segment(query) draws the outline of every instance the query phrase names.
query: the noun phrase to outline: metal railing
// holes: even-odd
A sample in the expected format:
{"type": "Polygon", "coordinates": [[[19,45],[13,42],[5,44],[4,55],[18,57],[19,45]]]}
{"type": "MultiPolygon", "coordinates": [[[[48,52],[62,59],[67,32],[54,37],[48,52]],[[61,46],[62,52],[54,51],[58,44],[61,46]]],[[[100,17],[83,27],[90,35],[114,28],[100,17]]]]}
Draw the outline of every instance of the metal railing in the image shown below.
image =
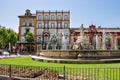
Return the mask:
{"type": "Polygon", "coordinates": [[[15,79],[24,80],[120,80],[120,68],[113,67],[105,68],[88,68],[90,67],[86,68],[69,68],[64,66],[62,67],[48,67],[44,66],[40,67],[36,66],[32,66],[16,65],[10,65],[0,64],[0,80],[17,80],[15,79]]]}

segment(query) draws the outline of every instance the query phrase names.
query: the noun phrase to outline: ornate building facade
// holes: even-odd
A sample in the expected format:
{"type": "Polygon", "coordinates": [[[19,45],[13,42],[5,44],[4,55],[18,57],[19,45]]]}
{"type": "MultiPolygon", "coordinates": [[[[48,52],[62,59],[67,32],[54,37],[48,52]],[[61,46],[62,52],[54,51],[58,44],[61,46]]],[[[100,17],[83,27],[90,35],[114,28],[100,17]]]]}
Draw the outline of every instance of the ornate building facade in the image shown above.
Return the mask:
{"type": "Polygon", "coordinates": [[[74,44],[79,37],[81,35],[86,36],[88,39],[91,46],[92,44],[92,48],[96,50],[96,49],[98,50],[99,49],[104,50],[108,49],[112,50],[116,50],[120,48],[120,28],[107,28],[97,27],[94,25],[90,25],[90,26],[85,28],[82,23],[81,27],[75,28],[70,28],[70,11],[42,11],[44,10],[38,11],[37,9],[36,13],[31,13],[30,10],[26,10],[25,14],[23,15],[18,16],[19,18],[19,40],[18,42],[22,48],[27,48],[25,47],[27,43],[25,37],[27,33],[28,32],[30,31],[33,35],[34,36],[34,40],[33,45],[32,45],[35,51],[37,51],[45,49],[45,50],[48,49],[51,39],[51,38],[54,34],[57,38],[57,44],[60,44],[61,48],[62,49],[67,50],[65,49],[70,49],[74,44]],[[80,34],[83,33],[85,34],[80,34]]]}
{"type": "Polygon", "coordinates": [[[93,47],[94,50],[116,50],[120,49],[120,28],[103,28],[100,26],[96,27],[95,25],[91,25],[87,28],[86,29],[83,25],[83,23],[80,28],[71,28],[70,40],[70,44],[73,44],[75,41],[76,43],[76,41],[78,37],[78,36],[82,35],[80,33],[81,30],[85,33],[83,34],[89,38],[89,42],[93,47]]]}
{"type": "Polygon", "coordinates": [[[36,14],[31,14],[30,10],[26,10],[26,11],[25,15],[19,16],[18,15],[20,23],[19,30],[19,44],[20,42],[23,46],[23,43],[27,42],[25,40],[25,36],[28,31],[32,32],[34,36],[34,40],[35,40],[34,42],[35,46],[34,44],[34,49],[38,50],[47,49],[48,46],[50,42],[50,37],[53,35],[57,36],[58,42],[58,43],[62,45],[61,46],[65,45],[64,48],[65,49],[66,49],[68,44],[69,44],[70,32],[70,11],[36,11],[36,14]],[[64,44],[63,41],[63,37],[64,39],[64,44]]]}
{"type": "MultiPolygon", "coordinates": [[[[36,15],[31,13],[30,10],[26,10],[26,13],[23,15],[18,16],[19,18],[19,41],[17,42],[19,46],[18,47],[20,51],[21,51],[25,50],[26,52],[27,45],[28,43],[25,38],[26,38],[26,36],[27,32],[31,32],[33,34],[34,38],[35,41],[36,39],[36,15]]],[[[32,45],[33,43],[32,48],[35,48],[34,43],[33,41],[32,45]]]]}
{"type": "Polygon", "coordinates": [[[68,11],[36,11],[36,20],[37,18],[36,22],[37,22],[36,26],[37,32],[36,31],[37,35],[37,43],[38,41],[37,45],[37,49],[39,50],[48,48],[47,47],[47,46],[50,42],[50,36],[52,35],[56,35],[59,41],[58,41],[60,45],[62,43],[60,42],[62,38],[61,37],[65,36],[65,41],[67,45],[69,42],[69,35],[70,31],[69,33],[70,25],[70,12],[68,11]]]}

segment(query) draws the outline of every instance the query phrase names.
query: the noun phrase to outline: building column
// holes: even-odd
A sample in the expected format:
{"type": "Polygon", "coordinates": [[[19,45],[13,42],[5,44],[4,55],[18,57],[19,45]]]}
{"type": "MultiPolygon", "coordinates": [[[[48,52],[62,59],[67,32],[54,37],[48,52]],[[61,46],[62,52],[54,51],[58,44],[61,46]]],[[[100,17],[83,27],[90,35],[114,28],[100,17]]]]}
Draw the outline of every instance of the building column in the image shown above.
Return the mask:
{"type": "Polygon", "coordinates": [[[115,37],[111,36],[110,38],[111,42],[111,48],[109,49],[113,50],[114,48],[114,42],[113,38],[115,37]]]}

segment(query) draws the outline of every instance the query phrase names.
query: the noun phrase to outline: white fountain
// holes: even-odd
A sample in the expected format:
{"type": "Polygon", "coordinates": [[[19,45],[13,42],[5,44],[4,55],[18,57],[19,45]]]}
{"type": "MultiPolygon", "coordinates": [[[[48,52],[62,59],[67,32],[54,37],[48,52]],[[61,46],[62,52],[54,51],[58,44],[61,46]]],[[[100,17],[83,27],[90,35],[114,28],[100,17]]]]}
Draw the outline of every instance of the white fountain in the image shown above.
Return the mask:
{"type": "Polygon", "coordinates": [[[105,40],[106,34],[104,29],[103,28],[102,35],[102,49],[105,50],[106,50],[105,40]]]}
{"type": "Polygon", "coordinates": [[[62,34],[62,50],[66,50],[67,49],[66,44],[66,42],[65,37],[63,32],[62,34]]]}
{"type": "Polygon", "coordinates": [[[80,28],[80,37],[79,35],[76,41],[73,46],[73,48],[74,50],[79,49],[81,49],[82,46],[82,49],[87,49],[88,48],[90,44],[89,43],[89,37],[88,36],[84,34],[83,25],[83,23],[80,28]],[[81,46],[81,47],[80,48],[80,46],[81,46]]]}
{"type": "Polygon", "coordinates": [[[98,35],[96,35],[96,49],[98,49],[98,35]]]}

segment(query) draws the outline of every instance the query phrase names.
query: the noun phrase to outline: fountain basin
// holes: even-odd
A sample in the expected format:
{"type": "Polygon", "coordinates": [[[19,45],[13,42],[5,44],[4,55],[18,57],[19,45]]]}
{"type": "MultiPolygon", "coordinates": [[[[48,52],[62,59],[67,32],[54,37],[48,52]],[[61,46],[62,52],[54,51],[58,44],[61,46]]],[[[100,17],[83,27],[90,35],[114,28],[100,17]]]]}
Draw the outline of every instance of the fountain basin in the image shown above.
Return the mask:
{"type": "Polygon", "coordinates": [[[37,51],[37,56],[47,57],[47,58],[62,59],[72,59],[87,60],[93,60],[108,59],[113,59],[120,58],[120,50],[108,50],[110,51],[106,50],[42,50],[38,52],[37,51]]]}
{"type": "Polygon", "coordinates": [[[78,51],[66,50],[41,50],[41,51],[36,53],[38,54],[36,55],[50,58],[61,59],[77,59],[78,57],[78,53],[79,55],[78,51]]]}
{"type": "Polygon", "coordinates": [[[75,64],[91,64],[96,63],[94,64],[98,63],[96,64],[100,63],[98,64],[103,63],[119,63],[120,62],[120,58],[114,59],[107,59],[93,60],[86,60],[72,59],[59,59],[49,58],[38,56],[31,56],[31,57],[34,61],[47,62],[61,63],[68,63],[72,64],[70,63],[75,64]]]}

